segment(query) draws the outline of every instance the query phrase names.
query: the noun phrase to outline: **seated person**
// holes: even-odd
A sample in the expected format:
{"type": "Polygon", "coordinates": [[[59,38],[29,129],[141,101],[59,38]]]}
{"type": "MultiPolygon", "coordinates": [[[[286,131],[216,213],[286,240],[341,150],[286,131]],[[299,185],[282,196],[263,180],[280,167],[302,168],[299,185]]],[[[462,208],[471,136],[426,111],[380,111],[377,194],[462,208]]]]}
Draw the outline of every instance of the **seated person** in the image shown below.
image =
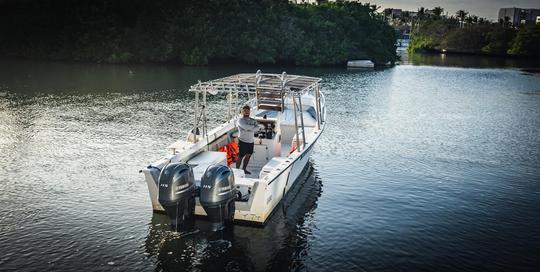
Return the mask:
{"type": "Polygon", "coordinates": [[[239,147],[238,146],[238,137],[237,133],[231,134],[231,138],[230,143],[218,149],[219,152],[223,152],[227,153],[227,165],[230,166],[235,162],[238,160],[239,147]]]}

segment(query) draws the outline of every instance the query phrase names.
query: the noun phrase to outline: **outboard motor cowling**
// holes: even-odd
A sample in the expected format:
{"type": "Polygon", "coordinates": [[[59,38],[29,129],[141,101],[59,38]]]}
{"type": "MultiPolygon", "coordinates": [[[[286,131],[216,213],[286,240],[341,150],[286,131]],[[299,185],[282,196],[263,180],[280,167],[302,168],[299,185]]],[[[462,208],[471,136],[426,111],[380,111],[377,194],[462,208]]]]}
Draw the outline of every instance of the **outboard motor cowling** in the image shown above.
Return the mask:
{"type": "Polygon", "coordinates": [[[232,169],[223,165],[213,165],[208,167],[201,180],[200,202],[208,216],[208,218],[212,224],[212,229],[214,231],[223,229],[225,223],[233,220],[235,209],[235,201],[236,191],[234,181],[234,175],[232,169]]]}
{"type": "Polygon", "coordinates": [[[171,226],[176,229],[183,224],[185,220],[193,216],[195,207],[195,191],[194,176],[192,168],[188,164],[182,163],[171,163],[164,167],[159,176],[159,191],[158,200],[165,210],[171,221],[171,226]]]}

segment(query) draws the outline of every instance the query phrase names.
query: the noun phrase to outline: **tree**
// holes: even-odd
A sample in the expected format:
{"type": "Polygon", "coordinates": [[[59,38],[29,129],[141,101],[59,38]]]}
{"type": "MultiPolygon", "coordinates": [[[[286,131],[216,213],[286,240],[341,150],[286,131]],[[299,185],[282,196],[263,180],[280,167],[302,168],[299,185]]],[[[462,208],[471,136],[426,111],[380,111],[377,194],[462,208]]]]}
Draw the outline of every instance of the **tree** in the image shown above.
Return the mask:
{"type": "Polygon", "coordinates": [[[511,45],[512,41],[516,35],[515,30],[507,28],[503,28],[497,27],[495,24],[491,26],[489,31],[485,31],[484,38],[486,40],[487,44],[483,47],[481,49],[482,52],[490,54],[505,55],[511,45]]]}
{"type": "Polygon", "coordinates": [[[418,10],[417,15],[418,19],[422,20],[425,19],[425,9],[424,7],[420,7],[418,10]]]}
{"type": "Polygon", "coordinates": [[[440,52],[444,49],[450,52],[459,53],[487,54],[500,55],[511,54],[529,56],[534,56],[540,47],[540,24],[536,31],[530,26],[525,30],[520,29],[520,36],[516,38],[517,29],[509,27],[501,27],[509,24],[509,19],[500,19],[499,23],[492,23],[484,18],[473,15],[468,15],[468,11],[460,10],[455,15],[437,20],[433,16],[422,21],[422,29],[416,29],[412,34],[412,40],[408,49],[409,52],[440,52]],[[463,26],[467,23],[467,27],[463,26]]]}
{"type": "Polygon", "coordinates": [[[392,13],[392,10],[394,9],[388,8],[387,8],[383,10],[383,13],[385,17],[389,17],[392,13]]]}
{"type": "Polygon", "coordinates": [[[443,14],[444,10],[445,9],[439,6],[433,9],[433,13],[436,18],[436,19],[440,19],[442,14],[443,14]]]}
{"type": "Polygon", "coordinates": [[[506,16],[505,15],[503,23],[503,27],[511,27],[512,23],[510,21],[510,17],[506,16]]]}
{"type": "Polygon", "coordinates": [[[460,28],[463,28],[465,19],[468,14],[469,13],[463,10],[458,10],[456,13],[457,17],[460,21],[460,28]]]}
{"type": "Polygon", "coordinates": [[[468,25],[470,25],[474,22],[474,18],[470,16],[468,16],[465,18],[465,22],[466,21],[468,25]]]}
{"type": "Polygon", "coordinates": [[[540,57],[540,25],[536,24],[532,24],[530,25],[526,25],[520,28],[513,42],[511,47],[508,51],[508,53],[514,55],[531,56],[540,57]]]}

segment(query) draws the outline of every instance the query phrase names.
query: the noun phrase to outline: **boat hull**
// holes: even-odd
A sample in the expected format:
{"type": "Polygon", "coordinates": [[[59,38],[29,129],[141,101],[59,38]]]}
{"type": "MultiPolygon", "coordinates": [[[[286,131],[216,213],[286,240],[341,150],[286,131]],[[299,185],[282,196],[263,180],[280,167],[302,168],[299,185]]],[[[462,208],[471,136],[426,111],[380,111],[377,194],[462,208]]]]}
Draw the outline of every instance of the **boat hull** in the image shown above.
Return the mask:
{"type": "MultiPolygon", "coordinates": [[[[248,202],[236,202],[236,209],[234,217],[235,221],[241,221],[258,224],[265,224],[277,206],[295,184],[298,178],[306,166],[309,160],[316,142],[322,131],[321,128],[311,143],[306,145],[305,149],[300,152],[295,152],[287,157],[288,163],[280,170],[278,174],[267,179],[263,179],[255,183],[253,187],[253,192],[248,202]]],[[[199,216],[207,216],[197,199],[195,214],[199,216]]]]}
{"type": "MultiPolygon", "coordinates": [[[[309,144],[306,145],[304,150],[290,154],[286,159],[286,163],[277,175],[257,181],[253,186],[253,192],[248,202],[236,202],[236,208],[234,216],[235,221],[241,221],[251,223],[264,225],[280,202],[297,182],[298,177],[299,177],[309,161],[315,145],[324,127],[321,128],[309,144]]],[[[145,175],[145,179],[148,186],[154,212],[166,212],[160,204],[157,197],[159,193],[157,179],[159,175],[159,166],[146,169],[142,169],[145,175]]],[[[195,215],[203,217],[207,215],[202,206],[198,198],[196,200],[195,215]]]]}
{"type": "MultiPolygon", "coordinates": [[[[238,106],[240,94],[254,94],[253,98],[244,103],[252,109],[251,116],[257,123],[258,130],[254,136],[254,147],[248,171],[233,169],[235,185],[234,218],[238,222],[243,221],[260,224],[264,224],[294,185],[308,163],[315,144],[324,130],[326,115],[324,94],[320,90],[319,84],[323,79],[305,76],[281,74],[264,74],[259,71],[254,74],[239,74],[206,82],[200,82],[189,89],[195,93],[193,128],[185,141],[179,140],[169,146],[169,155],[140,171],[144,173],[154,211],[163,212],[164,210],[158,200],[160,185],[158,181],[161,170],[168,164],[178,162],[187,163],[192,167],[195,185],[202,189],[202,178],[211,165],[230,165],[231,156],[222,150],[230,151],[229,146],[236,142],[234,135],[238,129],[237,124],[242,115],[233,113],[238,106]],[[207,94],[226,93],[228,101],[228,121],[209,131],[206,128],[206,108],[207,94]],[[199,128],[202,119],[202,133],[199,128]]],[[[207,215],[197,196],[194,214],[202,217],[207,215]]]]}

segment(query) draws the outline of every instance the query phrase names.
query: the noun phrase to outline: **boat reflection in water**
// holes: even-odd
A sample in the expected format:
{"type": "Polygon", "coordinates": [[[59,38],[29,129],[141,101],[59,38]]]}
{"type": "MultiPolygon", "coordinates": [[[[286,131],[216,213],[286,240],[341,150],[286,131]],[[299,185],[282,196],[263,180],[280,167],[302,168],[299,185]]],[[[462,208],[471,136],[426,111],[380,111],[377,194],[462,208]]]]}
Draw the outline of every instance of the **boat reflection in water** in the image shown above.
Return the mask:
{"type": "Polygon", "coordinates": [[[313,216],[322,187],[321,181],[313,164],[309,162],[298,179],[296,184],[282,201],[264,227],[235,224],[221,231],[215,232],[207,230],[209,222],[203,219],[195,219],[180,232],[174,232],[170,230],[169,219],[166,214],[153,213],[145,245],[146,253],[154,260],[157,271],[188,270],[215,271],[246,271],[272,270],[277,271],[303,268],[302,256],[306,256],[305,251],[309,250],[307,239],[314,227],[313,216]]]}

